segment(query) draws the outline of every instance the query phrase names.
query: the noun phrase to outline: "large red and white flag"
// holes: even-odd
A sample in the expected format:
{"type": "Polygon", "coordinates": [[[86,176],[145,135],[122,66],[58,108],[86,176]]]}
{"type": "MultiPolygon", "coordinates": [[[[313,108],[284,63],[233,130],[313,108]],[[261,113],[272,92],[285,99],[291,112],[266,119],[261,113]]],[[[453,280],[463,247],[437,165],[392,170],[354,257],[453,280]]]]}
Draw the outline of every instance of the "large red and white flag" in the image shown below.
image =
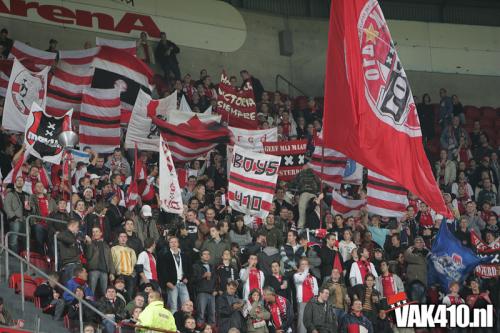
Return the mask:
{"type": "Polygon", "coordinates": [[[315,139],[315,149],[309,162],[309,166],[315,174],[319,177],[321,181],[338,190],[343,182],[343,179],[347,162],[347,157],[343,154],[333,149],[324,147],[322,139],[319,134],[315,139]]]}
{"type": "Polygon", "coordinates": [[[278,138],[277,127],[267,129],[257,130],[251,130],[243,129],[235,127],[228,127],[231,133],[231,145],[237,145],[245,149],[250,150],[256,152],[264,152],[263,142],[276,142],[278,138]]]}
{"type": "Polygon", "coordinates": [[[117,88],[120,90],[121,110],[121,124],[128,124],[135,103],[140,90],[150,93],[153,75],[152,70],[142,61],[126,51],[107,46],[101,46],[99,51],[92,62],[92,66],[95,67],[91,87],[95,88],[106,89],[117,88]]]}
{"type": "Polygon", "coordinates": [[[11,59],[15,58],[21,62],[25,67],[32,71],[39,71],[47,67],[51,67],[55,63],[57,54],[53,52],[44,51],[32,47],[22,42],[16,40],[13,44],[8,58],[11,59]]]}
{"type": "Polygon", "coordinates": [[[181,191],[174,164],[172,160],[172,155],[167,143],[162,137],[160,140],[159,153],[160,185],[159,190],[160,204],[161,208],[167,212],[182,215],[183,213],[183,205],[181,191]]]}
{"type": "Polygon", "coordinates": [[[13,60],[7,60],[3,59],[5,60],[0,60],[0,96],[5,98],[7,90],[10,76],[13,64],[13,60]]]}
{"type": "Polygon", "coordinates": [[[47,83],[48,73],[51,67],[47,67],[39,72],[33,72],[29,70],[15,58],[12,69],[6,95],[3,112],[2,125],[5,129],[21,132],[24,132],[28,116],[34,102],[44,110],[46,103],[47,83]]]}
{"type": "Polygon", "coordinates": [[[359,216],[361,208],[366,204],[366,200],[355,200],[343,197],[342,195],[333,189],[332,193],[332,201],[331,206],[333,214],[339,214],[344,217],[359,216]]]}
{"type": "Polygon", "coordinates": [[[153,117],[153,122],[157,127],[162,137],[168,144],[174,161],[184,163],[195,159],[206,154],[217,145],[228,143],[229,139],[228,129],[216,122],[202,122],[196,115],[188,121],[178,125],[174,125],[157,117],[153,117]]]}
{"type": "Polygon", "coordinates": [[[408,79],[398,56],[386,22],[377,0],[333,0],[331,7],[329,37],[326,72],[324,119],[324,136],[325,146],[339,151],[362,164],[369,169],[392,179],[419,197],[438,213],[450,216],[435,180],[423,148],[419,121],[408,79]]]}
{"type": "Polygon", "coordinates": [[[229,175],[228,196],[230,206],[234,209],[242,213],[263,218],[266,218],[272,206],[272,202],[276,187],[281,159],[281,157],[253,152],[249,151],[235,145],[232,157],[229,175]]]}
{"type": "Polygon", "coordinates": [[[146,171],[141,159],[138,158],[138,149],[136,143],[134,153],[134,174],[130,185],[127,190],[126,203],[127,208],[132,211],[136,206],[139,202],[140,198],[139,190],[139,186],[138,181],[144,181],[146,177],[146,171]]]}
{"type": "Polygon", "coordinates": [[[256,114],[256,106],[253,88],[250,82],[248,80],[242,90],[232,86],[225,72],[223,72],[218,86],[217,97],[217,103],[216,112],[222,115],[222,121],[228,124],[228,125],[246,129],[257,129],[258,124],[256,114]]]}
{"type": "Polygon", "coordinates": [[[409,205],[408,198],[408,191],[400,185],[388,178],[369,170],[368,172],[367,191],[367,208],[369,213],[371,213],[386,217],[401,217],[405,214],[407,206],[409,205]]]}
{"type": "Polygon", "coordinates": [[[136,49],[137,45],[135,40],[117,40],[107,39],[99,37],[96,37],[96,46],[106,46],[122,50],[134,56],[136,55],[136,49]]]}
{"type": "Polygon", "coordinates": [[[82,93],[84,89],[90,87],[94,73],[94,69],[91,65],[95,56],[100,48],[93,48],[89,49],[70,51],[59,50],[59,59],[48,87],[46,112],[51,115],[58,116],[65,113],[68,109],[73,109],[75,116],[78,117],[82,100],[82,93]]]}
{"type": "Polygon", "coordinates": [[[120,147],[120,138],[121,134],[120,121],[121,112],[120,111],[120,95],[118,89],[104,89],[86,88],[82,94],[82,103],[80,115],[79,127],[80,147],[90,146],[94,150],[99,153],[111,153],[115,148],[120,147]]]}

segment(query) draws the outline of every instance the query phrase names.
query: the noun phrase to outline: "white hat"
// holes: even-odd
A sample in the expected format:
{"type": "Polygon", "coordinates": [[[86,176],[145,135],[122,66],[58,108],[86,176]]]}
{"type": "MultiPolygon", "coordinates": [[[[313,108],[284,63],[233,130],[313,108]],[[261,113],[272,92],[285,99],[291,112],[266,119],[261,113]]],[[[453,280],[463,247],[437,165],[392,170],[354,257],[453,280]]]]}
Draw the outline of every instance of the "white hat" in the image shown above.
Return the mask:
{"type": "Polygon", "coordinates": [[[152,215],[152,210],[150,206],[148,205],[144,205],[141,209],[141,214],[145,217],[151,217],[152,215]]]}
{"type": "Polygon", "coordinates": [[[96,174],[91,174],[90,176],[90,180],[99,179],[101,178],[96,174]]]}

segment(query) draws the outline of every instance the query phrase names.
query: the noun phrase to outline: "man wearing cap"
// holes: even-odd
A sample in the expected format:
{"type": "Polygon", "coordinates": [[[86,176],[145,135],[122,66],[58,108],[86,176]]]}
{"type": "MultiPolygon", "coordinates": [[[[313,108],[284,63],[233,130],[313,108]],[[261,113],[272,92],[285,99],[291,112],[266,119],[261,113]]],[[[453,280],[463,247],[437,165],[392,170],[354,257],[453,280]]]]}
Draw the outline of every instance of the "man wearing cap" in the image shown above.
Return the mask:
{"type": "Polygon", "coordinates": [[[160,237],[157,226],[156,225],[156,221],[153,220],[152,215],[152,210],[150,205],[144,205],[141,209],[140,215],[137,219],[136,224],[136,229],[137,235],[143,244],[146,238],[152,238],[156,242],[160,237]]]}

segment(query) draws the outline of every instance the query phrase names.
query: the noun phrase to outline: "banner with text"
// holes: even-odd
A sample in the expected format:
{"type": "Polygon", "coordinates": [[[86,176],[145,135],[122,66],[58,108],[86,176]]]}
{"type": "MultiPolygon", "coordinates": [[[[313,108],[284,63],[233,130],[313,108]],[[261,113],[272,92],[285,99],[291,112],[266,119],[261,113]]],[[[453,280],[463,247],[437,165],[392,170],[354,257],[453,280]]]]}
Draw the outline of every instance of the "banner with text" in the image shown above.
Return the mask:
{"type": "Polygon", "coordinates": [[[302,170],[305,160],[305,155],[307,147],[307,140],[291,140],[293,141],[273,142],[264,142],[263,144],[265,153],[278,156],[281,156],[281,163],[279,171],[279,180],[286,181],[290,181],[302,170]]]}
{"type": "Polygon", "coordinates": [[[235,127],[228,127],[231,133],[231,142],[233,145],[237,145],[243,148],[256,152],[264,152],[263,143],[266,142],[277,142],[277,128],[264,129],[260,130],[251,130],[243,129],[235,127]]]}
{"type": "Polygon", "coordinates": [[[253,89],[251,84],[248,80],[242,89],[232,86],[227,75],[223,71],[218,87],[217,106],[216,110],[222,117],[222,121],[227,123],[228,125],[246,129],[256,129],[258,124],[256,114],[256,106],[253,89]]]}
{"type": "Polygon", "coordinates": [[[277,156],[257,153],[249,151],[235,145],[232,157],[229,176],[228,197],[230,206],[234,209],[245,214],[266,218],[271,208],[276,186],[281,158],[277,156]]]}

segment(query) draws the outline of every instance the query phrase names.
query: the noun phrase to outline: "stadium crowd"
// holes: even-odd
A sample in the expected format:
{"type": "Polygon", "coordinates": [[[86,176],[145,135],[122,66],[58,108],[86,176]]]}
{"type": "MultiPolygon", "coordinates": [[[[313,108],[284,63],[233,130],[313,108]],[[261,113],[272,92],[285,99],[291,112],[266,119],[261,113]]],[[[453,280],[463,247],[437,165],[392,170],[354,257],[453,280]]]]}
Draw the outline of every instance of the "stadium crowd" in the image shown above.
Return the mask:
{"type": "MultiPolygon", "coordinates": [[[[427,283],[427,258],[443,218],[410,193],[406,214],[400,219],[372,215],[364,207],[358,216],[345,218],[331,212],[331,190],[307,166],[292,182],[279,184],[270,214],[261,224],[231,209],[226,195],[228,183],[226,146],[220,145],[206,157],[186,164],[189,176],[181,194],[185,210],[182,217],[160,211],[158,197],[158,153],[139,151],[141,161],[148,166],[147,181],[155,191],[143,194],[140,204],[131,212],[126,208],[125,195],[133,170],[133,152],[117,149],[107,156],[98,154],[87,147],[79,147],[91,155],[90,163],[73,164],[73,187],[65,187],[59,172],[50,165],[32,157],[23,164],[23,175],[4,187],[2,209],[8,230],[22,232],[28,214],[63,220],[66,224],[38,219],[30,226],[35,252],[50,257],[59,256],[59,270],[36,289],[43,311],[58,320],[67,317],[75,328],[78,318],[78,300],[58,289],[53,281],[59,281],[81,298],[91,302],[108,317],[101,319],[87,308],[83,309],[84,323],[101,327],[108,333],[115,332],[112,321],[182,332],[347,333],[363,327],[369,332],[383,333],[409,331],[395,326],[389,314],[387,298],[404,291],[410,300],[424,303],[467,304],[472,308],[481,308],[488,304],[500,305],[498,278],[482,278],[472,274],[463,282],[452,283],[448,291],[427,283]],[[309,199],[306,205],[298,205],[304,193],[309,199]],[[54,253],[54,234],[58,241],[58,253],[54,253]],[[42,180],[42,174],[49,174],[50,184],[42,180]],[[321,237],[313,231],[327,229],[321,237]]],[[[498,216],[492,208],[499,205],[498,189],[500,176],[498,149],[476,121],[471,132],[463,127],[468,121],[457,96],[449,97],[445,89],[441,89],[437,120],[428,94],[424,94],[418,107],[425,145],[436,137],[436,123],[441,127],[439,159],[429,154],[443,196],[455,219],[446,221],[448,227],[464,246],[471,248],[470,231],[474,231],[492,248],[499,242],[498,216]]],[[[237,87],[247,80],[252,81],[258,106],[259,128],[278,127],[279,140],[307,139],[309,157],[314,149],[315,136],[322,130],[322,105],[319,99],[298,100],[277,92],[266,91],[258,79],[243,69],[240,79],[233,75],[230,82],[237,87]]],[[[194,112],[202,112],[216,101],[217,89],[206,69],[197,78],[185,73],[182,79],[176,56],[181,50],[164,35],[156,48],[143,35],[137,45],[137,56],[150,64],[158,63],[164,72],[161,86],[157,85],[158,95],[162,96],[176,90],[185,96],[194,112]]],[[[22,136],[1,130],[0,163],[2,175],[7,175],[24,151],[22,136]]],[[[366,195],[366,180],[361,186],[343,185],[342,194],[356,200],[366,195]]],[[[7,55],[12,43],[5,28],[0,36],[3,56],[7,55]]],[[[24,248],[24,239],[11,236],[8,247],[20,253],[24,248]]],[[[50,50],[57,53],[57,42],[51,39],[50,50]]],[[[124,326],[123,330],[133,332],[133,327],[124,326]]]]}

